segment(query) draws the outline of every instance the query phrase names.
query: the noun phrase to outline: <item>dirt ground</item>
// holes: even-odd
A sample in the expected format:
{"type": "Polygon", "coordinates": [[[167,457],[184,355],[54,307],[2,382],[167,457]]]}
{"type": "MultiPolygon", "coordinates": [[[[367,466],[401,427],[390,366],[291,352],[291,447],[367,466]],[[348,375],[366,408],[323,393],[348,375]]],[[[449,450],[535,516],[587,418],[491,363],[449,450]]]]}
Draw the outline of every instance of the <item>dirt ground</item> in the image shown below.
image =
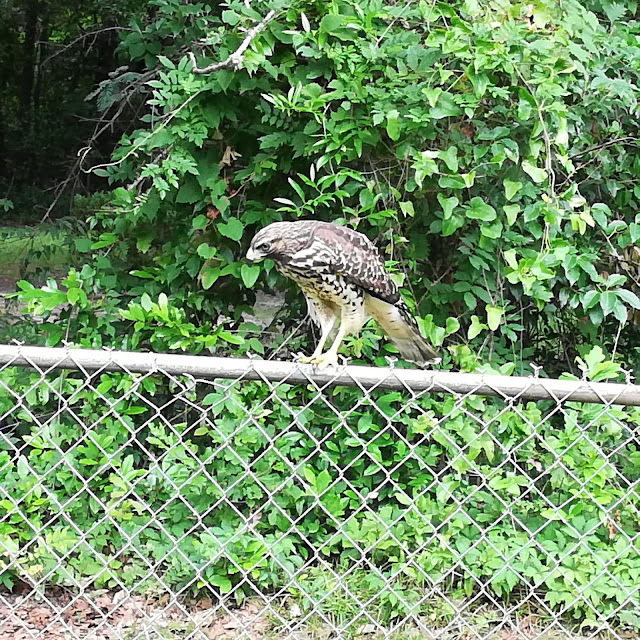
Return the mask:
{"type": "Polygon", "coordinates": [[[261,602],[248,602],[237,608],[225,611],[206,598],[196,602],[170,601],[168,596],[134,597],[122,590],[99,590],[77,594],[62,588],[54,588],[42,593],[31,591],[12,593],[0,590],[0,640],[383,640],[588,640],[637,639],[636,635],[621,631],[615,634],[574,635],[559,627],[550,628],[549,623],[530,615],[514,620],[498,620],[495,611],[475,612],[481,617],[476,620],[458,620],[429,632],[411,626],[398,630],[383,630],[377,625],[361,623],[345,635],[338,635],[335,628],[344,625],[345,620],[324,620],[318,616],[306,618],[295,603],[288,602],[274,614],[265,614],[261,602]],[[488,616],[493,619],[488,626],[480,621],[488,616]]]}
{"type": "Polygon", "coordinates": [[[252,640],[265,640],[265,632],[273,625],[264,617],[259,616],[260,606],[251,602],[227,615],[221,615],[210,600],[205,599],[193,605],[182,603],[170,603],[168,599],[131,596],[123,591],[96,591],[79,595],[70,593],[62,589],[52,589],[43,594],[32,592],[19,595],[0,592],[0,640],[68,640],[157,639],[190,638],[208,640],[230,640],[240,637],[252,640]]]}

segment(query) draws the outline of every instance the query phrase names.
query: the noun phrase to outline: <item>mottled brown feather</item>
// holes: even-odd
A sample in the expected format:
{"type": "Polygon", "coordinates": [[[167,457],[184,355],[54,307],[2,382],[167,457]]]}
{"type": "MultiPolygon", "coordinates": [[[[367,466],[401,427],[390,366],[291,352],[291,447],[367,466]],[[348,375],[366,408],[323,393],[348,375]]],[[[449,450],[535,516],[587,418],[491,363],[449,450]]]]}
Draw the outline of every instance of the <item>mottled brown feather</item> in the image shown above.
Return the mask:
{"type": "Polygon", "coordinates": [[[374,244],[364,235],[350,228],[327,223],[318,223],[312,235],[323,242],[334,251],[335,257],[334,271],[361,287],[370,294],[394,305],[400,298],[398,289],[385,269],[385,265],[374,244]]]}

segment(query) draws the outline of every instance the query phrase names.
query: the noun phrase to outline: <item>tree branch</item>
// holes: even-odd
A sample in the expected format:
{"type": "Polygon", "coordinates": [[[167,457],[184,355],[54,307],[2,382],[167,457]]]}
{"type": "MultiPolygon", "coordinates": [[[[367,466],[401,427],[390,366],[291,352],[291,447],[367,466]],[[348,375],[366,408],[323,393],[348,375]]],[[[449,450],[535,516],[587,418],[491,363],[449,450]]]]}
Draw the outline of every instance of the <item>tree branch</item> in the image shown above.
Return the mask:
{"type": "MultiPolygon", "coordinates": [[[[109,27],[105,27],[84,33],[65,45],[61,45],[60,49],[46,58],[45,60],[41,62],[41,66],[44,66],[49,63],[52,59],[61,54],[82,40],[94,36],[96,37],[102,33],[113,31],[132,31],[132,29],[119,26],[113,26],[109,27]]],[[[39,41],[38,44],[45,44],[49,46],[56,45],[56,44],[49,41],[39,41]]]]}
{"type": "Polygon", "coordinates": [[[192,63],[192,72],[195,74],[201,74],[210,73],[225,68],[230,68],[237,70],[241,68],[244,53],[248,48],[255,37],[264,29],[267,24],[276,14],[275,10],[270,10],[262,21],[247,31],[247,35],[239,47],[234,53],[230,54],[226,60],[220,62],[214,63],[202,68],[197,66],[196,58],[193,52],[189,52],[189,56],[192,63]]]}
{"type": "Polygon", "coordinates": [[[569,156],[569,159],[573,159],[581,156],[613,145],[620,144],[633,144],[637,145],[640,143],[640,139],[632,136],[626,136],[610,140],[605,142],[569,156]]]}

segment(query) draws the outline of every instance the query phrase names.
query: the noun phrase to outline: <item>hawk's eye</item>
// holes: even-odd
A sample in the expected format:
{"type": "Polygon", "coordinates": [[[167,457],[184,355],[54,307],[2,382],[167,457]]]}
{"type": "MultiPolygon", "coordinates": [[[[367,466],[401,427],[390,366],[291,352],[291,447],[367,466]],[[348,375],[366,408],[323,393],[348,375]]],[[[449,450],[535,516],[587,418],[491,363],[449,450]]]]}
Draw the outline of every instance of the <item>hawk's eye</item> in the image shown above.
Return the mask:
{"type": "Polygon", "coordinates": [[[262,252],[268,252],[270,249],[270,243],[268,242],[264,242],[257,246],[257,249],[262,252]]]}

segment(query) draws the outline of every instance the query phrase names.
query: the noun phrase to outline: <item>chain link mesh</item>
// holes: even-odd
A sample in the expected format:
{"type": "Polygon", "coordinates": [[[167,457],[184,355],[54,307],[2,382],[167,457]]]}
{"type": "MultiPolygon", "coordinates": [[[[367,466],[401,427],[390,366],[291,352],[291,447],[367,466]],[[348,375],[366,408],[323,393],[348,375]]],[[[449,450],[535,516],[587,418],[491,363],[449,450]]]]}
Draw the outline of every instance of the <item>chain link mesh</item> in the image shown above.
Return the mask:
{"type": "MultiPolygon", "coordinates": [[[[0,365],[0,638],[124,639],[151,638],[282,639],[476,639],[635,638],[640,627],[639,408],[615,403],[620,394],[598,395],[595,403],[580,403],[560,397],[527,402],[527,387],[541,382],[534,376],[511,398],[501,393],[500,378],[487,376],[469,390],[444,384],[389,389],[384,374],[373,384],[340,371],[340,383],[313,375],[313,368],[291,364],[277,379],[251,367],[236,377],[206,379],[153,367],[138,373],[109,361],[89,370],[67,349],[62,370],[25,355],[0,365]]],[[[637,394],[638,388],[628,381],[624,389],[637,394]]]]}

